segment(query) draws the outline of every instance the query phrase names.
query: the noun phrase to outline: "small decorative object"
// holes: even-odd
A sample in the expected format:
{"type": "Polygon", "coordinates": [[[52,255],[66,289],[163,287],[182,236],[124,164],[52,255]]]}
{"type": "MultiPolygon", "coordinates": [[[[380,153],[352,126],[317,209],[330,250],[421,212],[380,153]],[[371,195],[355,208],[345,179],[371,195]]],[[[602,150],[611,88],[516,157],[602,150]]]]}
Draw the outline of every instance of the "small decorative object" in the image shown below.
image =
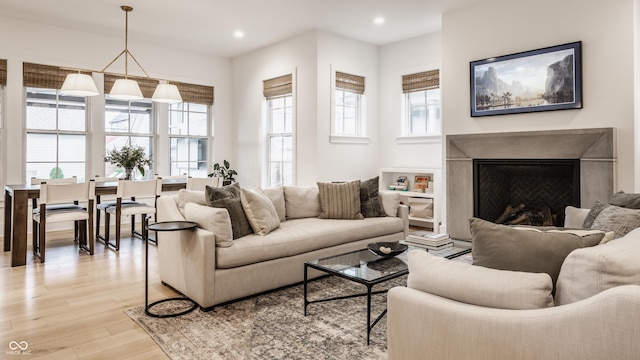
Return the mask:
{"type": "Polygon", "coordinates": [[[235,181],[234,176],[238,174],[236,171],[230,168],[230,164],[226,159],[221,166],[220,163],[214,163],[212,172],[207,177],[222,177],[224,181],[230,183],[235,181]]]}
{"type": "Polygon", "coordinates": [[[367,245],[368,249],[375,254],[379,256],[386,257],[393,257],[400,254],[408,249],[408,247],[406,244],[402,244],[398,242],[380,242],[376,243],[372,243],[367,245]]]}
{"type": "Polygon", "coordinates": [[[429,176],[416,175],[414,179],[414,186],[413,191],[421,193],[425,193],[427,191],[430,179],[429,176]]]}
{"type": "Polygon", "coordinates": [[[137,145],[126,145],[118,150],[114,148],[104,157],[104,161],[116,165],[116,166],[125,170],[125,180],[133,180],[133,170],[137,169],[144,177],[145,173],[145,167],[151,163],[150,159],[144,151],[144,147],[137,145]]]}
{"type": "Polygon", "coordinates": [[[582,108],[582,86],[581,41],[576,42],[475,61],[470,62],[471,102],[471,117],[566,109],[577,109],[582,108]]]}
{"type": "Polygon", "coordinates": [[[52,168],[49,174],[49,178],[52,179],[59,179],[64,178],[64,174],[61,168],[57,167],[53,167],[55,168],[52,168]]]}

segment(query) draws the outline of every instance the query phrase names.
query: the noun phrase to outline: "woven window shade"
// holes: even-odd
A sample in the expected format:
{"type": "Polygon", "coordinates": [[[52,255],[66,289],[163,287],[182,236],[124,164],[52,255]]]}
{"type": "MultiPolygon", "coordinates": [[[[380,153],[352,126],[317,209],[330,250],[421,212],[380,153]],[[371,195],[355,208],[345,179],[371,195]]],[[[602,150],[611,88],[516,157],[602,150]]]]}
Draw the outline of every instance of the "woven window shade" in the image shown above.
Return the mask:
{"type": "Polygon", "coordinates": [[[437,88],[439,87],[439,70],[432,70],[429,71],[406,75],[402,76],[402,83],[403,93],[406,93],[414,91],[418,91],[437,88]]]}
{"type": "Polygon", "coordinates": [[[290,74],[263,81],[263,93],[264,97],[268,99],[284,95],[292,94],[292,74],[290,74]]]}
{"type": "Polygon", "coordinates": [[[67,74],[81,72],[79,73],[91,75],[91,72],[85,71],[81,71],[70,69],[64,69],[59,67],[29,63],[24,62],[23,65],[23,87],[30,87],[52,89],[61,89],[67,74]]]}
{"type": "Polygon", "coordinates": [[[7,60],[0,59],[0,85],[6,85],[7,71],[7,60]]]}
{"type": "MultiPolygon", "coordinates": [[[[128,76],[129,79],[137,81],[143,95],[147,99],[151,98],[156,88],[159,83],[159,80],[145,77],[128,76]]],[[[113,86],[113,85],[117,79],[123,79],[125,75],[105,74],[104,77],[104,93],[108,94],[113,86]]]]}
{"type": "Polygon", "coordinates": [[[339,89],[345,90],[359,94],[364,94],[365,88],[365,78],[360,76],[348,74],[340,72],[336,72],[336,82],[335,86],[339,89]]]}
{"type": "Polygon", "coordinates": [[[214,102],[214,87],[208,86],[198,85],[171,81],[173,82],[169,82],[177,86],[182,98],[184,103],[194,103],[208,105],[212,105],[214,102]]]}

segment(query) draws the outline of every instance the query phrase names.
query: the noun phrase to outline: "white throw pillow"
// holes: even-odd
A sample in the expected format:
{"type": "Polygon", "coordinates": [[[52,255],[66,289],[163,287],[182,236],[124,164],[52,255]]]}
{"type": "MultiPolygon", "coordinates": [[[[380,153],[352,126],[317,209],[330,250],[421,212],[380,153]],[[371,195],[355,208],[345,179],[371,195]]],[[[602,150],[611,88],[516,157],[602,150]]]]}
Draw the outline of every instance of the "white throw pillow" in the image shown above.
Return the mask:
{"type": "Polygon", "coordinates": [[[387,216],[396,217],[397,213],[400,203],[401,199],[399,191],[388,191],[379,191],[379,195],[382,201],[383,207],[385,212],[387,216]]]}
{"type": "Polygon", "coordinates": [[[408,260],[409,274],[407,282],[408,287],[439,296],[464,303],[487,307],[505,309],[534,309],[554,306],[553,298],[551,294],[553,286],[550,275],[543,273],[532,273],[493,269],[449,260],[434,256],[423,250],[413,250],[408,253],[408,260]]]}
{"type": "Polygon", "coordinates": [[[197,222],[199,227],[214,234],[216,246],[221,247],[228,247],[232,245],[233,235],[230,218],[226,208],[221,208],[211,207],[190,202],[185,204],[185,220],[190,221],[197,222]]]}
{"type": "Polygon", "coordinates": [[[319,193],[319,188],[314,187],[285,186],[284,191],[286,211],[286,219],[292,219],[301,218],[318,217],[321,212],[319,193]]]}
{"type": "Polygon", "coordinates": [[[284,187],[280,186],[278,187],[264,188],[263,191],[269,198],[272,202],[278,214],[279,219],[281,222],[286,220],[286,210],[284,192],[284,187]]]}
{"type": "Polygon", "coordinates": [[[180,189],[178,192],[178,208],[180,212],[183,216],[185,215],[184,208],[187,203],[195,203],[199,205],[207,205],[206,202],[205,191],[200,191],[184,189],[180,189]]]}
{"type": "Polygon", "coordinates": [[[584,221],[591,209],[572,207],[574,206],[567,206],[565,209],[565,213],[564,228],[573,228],[578,229],[583,227],[584,221]]]}
{"type": "Polygon", "coordinates": [[[245,214],[255,234],[263,236],[276,229],[280,226],[280,222],[277,211],[269,197],[259,188],[252,190],[241,188],[241,202],[245,212],[245,214]]]}

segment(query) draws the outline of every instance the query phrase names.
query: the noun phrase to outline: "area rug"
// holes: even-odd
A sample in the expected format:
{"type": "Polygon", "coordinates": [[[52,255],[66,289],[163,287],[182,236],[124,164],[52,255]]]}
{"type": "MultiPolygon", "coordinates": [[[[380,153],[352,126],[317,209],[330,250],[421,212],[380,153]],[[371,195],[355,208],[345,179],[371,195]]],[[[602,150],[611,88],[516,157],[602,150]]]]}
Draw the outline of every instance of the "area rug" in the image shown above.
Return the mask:
{"type": "MultiPolygon", "coordinates": [[[[386,359],[386,316],[373,328],[370,338],[370,345],[366,345],[366,297],[362,297],[309,304],[307,316],[304,316],[303,285],[299,284],[255,297],[216,307],[210,312],[195,311],[179,317],[159,319],[144,315],[143,306],[130,309],[124,312],[145,330],[171,359],[368,359],[386,359]]],[[[310,300],[365,292],[367,287],[336,277],[327,277],[309,282],[307,295],[310,300]]],[[[372,296],[372,320],[386,308],[386,293],[372,296]]],[[[387,289],[393,286],[406,286],[406,276],[373,287],[374,291],[387,289]]],[[[168,302],[153,307],[156,312],[169,311],[180,303],[168,302]]]]}

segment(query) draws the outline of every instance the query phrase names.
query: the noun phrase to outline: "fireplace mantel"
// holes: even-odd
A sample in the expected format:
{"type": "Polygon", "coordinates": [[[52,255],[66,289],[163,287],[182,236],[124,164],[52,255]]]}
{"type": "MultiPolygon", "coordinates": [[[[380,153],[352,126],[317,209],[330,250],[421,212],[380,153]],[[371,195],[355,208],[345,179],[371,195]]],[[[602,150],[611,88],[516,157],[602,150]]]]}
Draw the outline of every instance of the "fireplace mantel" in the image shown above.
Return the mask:
{"type": "Polygon", "coordinates": [[[615,167],[616,163],[615,128],[596,128],[590,129],[562,130],[453,135],[446,135],[446,144],[447,230],[452,238],[470,240],[468,219],[473,216],[473,159],[580,159],[580,181],[581,206],[590,207],[597,200],[606,202],[615,189],[615,167]]]}

